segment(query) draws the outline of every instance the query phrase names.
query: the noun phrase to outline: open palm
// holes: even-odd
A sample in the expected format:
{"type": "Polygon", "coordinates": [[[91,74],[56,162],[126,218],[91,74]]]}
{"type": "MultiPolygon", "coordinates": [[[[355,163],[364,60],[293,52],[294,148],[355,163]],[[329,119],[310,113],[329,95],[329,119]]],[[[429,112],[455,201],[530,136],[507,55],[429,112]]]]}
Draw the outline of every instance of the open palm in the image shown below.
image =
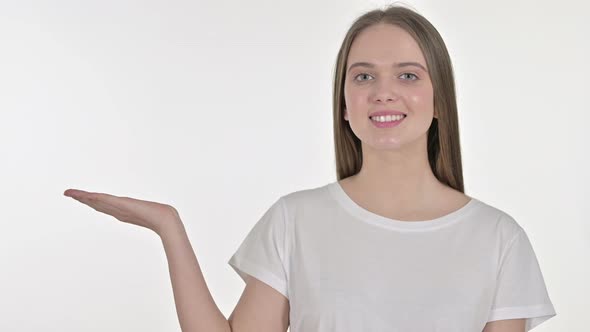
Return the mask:
{"type": "Polygon", "coordinates": [[[120,197],[104,193],[88,192],[82,190],[72,189],[68,189],[63,194],[91,207],[97,211],[110,215],[121,221],[133,224],[147,228],[159,234],[163,227],[171,223],[180,221],[179,215],[176,209],[170,205],[126,197],[120,197]]]}

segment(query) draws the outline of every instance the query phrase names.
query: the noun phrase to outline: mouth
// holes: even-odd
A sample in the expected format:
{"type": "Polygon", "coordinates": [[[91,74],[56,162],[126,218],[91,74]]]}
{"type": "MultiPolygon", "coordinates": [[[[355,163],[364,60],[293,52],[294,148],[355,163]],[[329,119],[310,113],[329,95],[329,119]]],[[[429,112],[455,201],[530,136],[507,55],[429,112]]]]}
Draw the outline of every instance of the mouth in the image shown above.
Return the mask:
{"type": "Polygon", "coordinates": [[[404,115],[384,116],[379,116],[369,117],[369,118],[374,126],[378,128],[387,128],[394,127],[400,124],[407,116],[406,114],[402,114],[404,115]]]}

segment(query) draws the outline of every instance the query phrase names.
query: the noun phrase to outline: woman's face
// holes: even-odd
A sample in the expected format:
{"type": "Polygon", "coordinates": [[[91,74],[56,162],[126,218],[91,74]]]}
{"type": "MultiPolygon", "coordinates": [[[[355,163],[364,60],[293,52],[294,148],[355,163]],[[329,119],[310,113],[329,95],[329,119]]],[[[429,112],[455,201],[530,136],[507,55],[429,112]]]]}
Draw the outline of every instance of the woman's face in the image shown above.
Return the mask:
{"type": "Polygon", "coordinates": [[[399,148],[426,136],[434,115],[434,106],[433,89],[425,59],[416,41],[402,28],[389,24],[379,24],[367,28],[358,35],[353,42],[348,56],[344,89],[344,94],[346,111],[343,116],[349,123],[354,134],[366,145],[378,150],[399,148]],[[369,116],[375,111],[399,111],[408,115],[395,125],[375,123],[369,116]],[[373,64],[355,66],[359,62],[373,64]]]}

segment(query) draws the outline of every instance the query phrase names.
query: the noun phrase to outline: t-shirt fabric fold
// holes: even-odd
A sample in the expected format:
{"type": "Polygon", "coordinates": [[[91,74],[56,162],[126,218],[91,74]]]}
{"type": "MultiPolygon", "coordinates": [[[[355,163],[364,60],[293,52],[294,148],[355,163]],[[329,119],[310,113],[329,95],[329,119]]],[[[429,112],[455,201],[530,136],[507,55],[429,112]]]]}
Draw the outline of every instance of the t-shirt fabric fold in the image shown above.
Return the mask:
{"type": "Polygon", "coordinates": [[[481,332],[488,321],[525,318],[526,332],[556,315],[535,253],[525,230],[507,213],[472,197],[466,205],[442,217],[421,221],[402,221],[380,216],[357,205],[336,181],[320,187],[293,192],[279,197],[255,224],[228,262],[243,280],[249,275],[267,284],[287,298],[290,304],[290,332],[352,332],[365,331],[410,332],[481,332]]]}

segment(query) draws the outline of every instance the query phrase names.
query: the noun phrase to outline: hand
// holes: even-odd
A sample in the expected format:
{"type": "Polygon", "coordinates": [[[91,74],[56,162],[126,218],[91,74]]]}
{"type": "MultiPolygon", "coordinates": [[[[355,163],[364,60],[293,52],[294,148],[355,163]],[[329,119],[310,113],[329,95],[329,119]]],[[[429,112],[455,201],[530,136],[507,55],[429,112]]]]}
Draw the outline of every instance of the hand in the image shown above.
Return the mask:
{"type": "Polygon", "coordinates": [[[170,205],[147,201],[126,197],[119,197],[104,193],[96,193],[73,189],[69,189],[64,192],[64,195],[72,198],[91,207],[97,211],[110,215],[121,221],[144,227],[150,229],[159,235],[163,228],[175,222],[181,222],[179,215],[176,209],[170,205]]]}

